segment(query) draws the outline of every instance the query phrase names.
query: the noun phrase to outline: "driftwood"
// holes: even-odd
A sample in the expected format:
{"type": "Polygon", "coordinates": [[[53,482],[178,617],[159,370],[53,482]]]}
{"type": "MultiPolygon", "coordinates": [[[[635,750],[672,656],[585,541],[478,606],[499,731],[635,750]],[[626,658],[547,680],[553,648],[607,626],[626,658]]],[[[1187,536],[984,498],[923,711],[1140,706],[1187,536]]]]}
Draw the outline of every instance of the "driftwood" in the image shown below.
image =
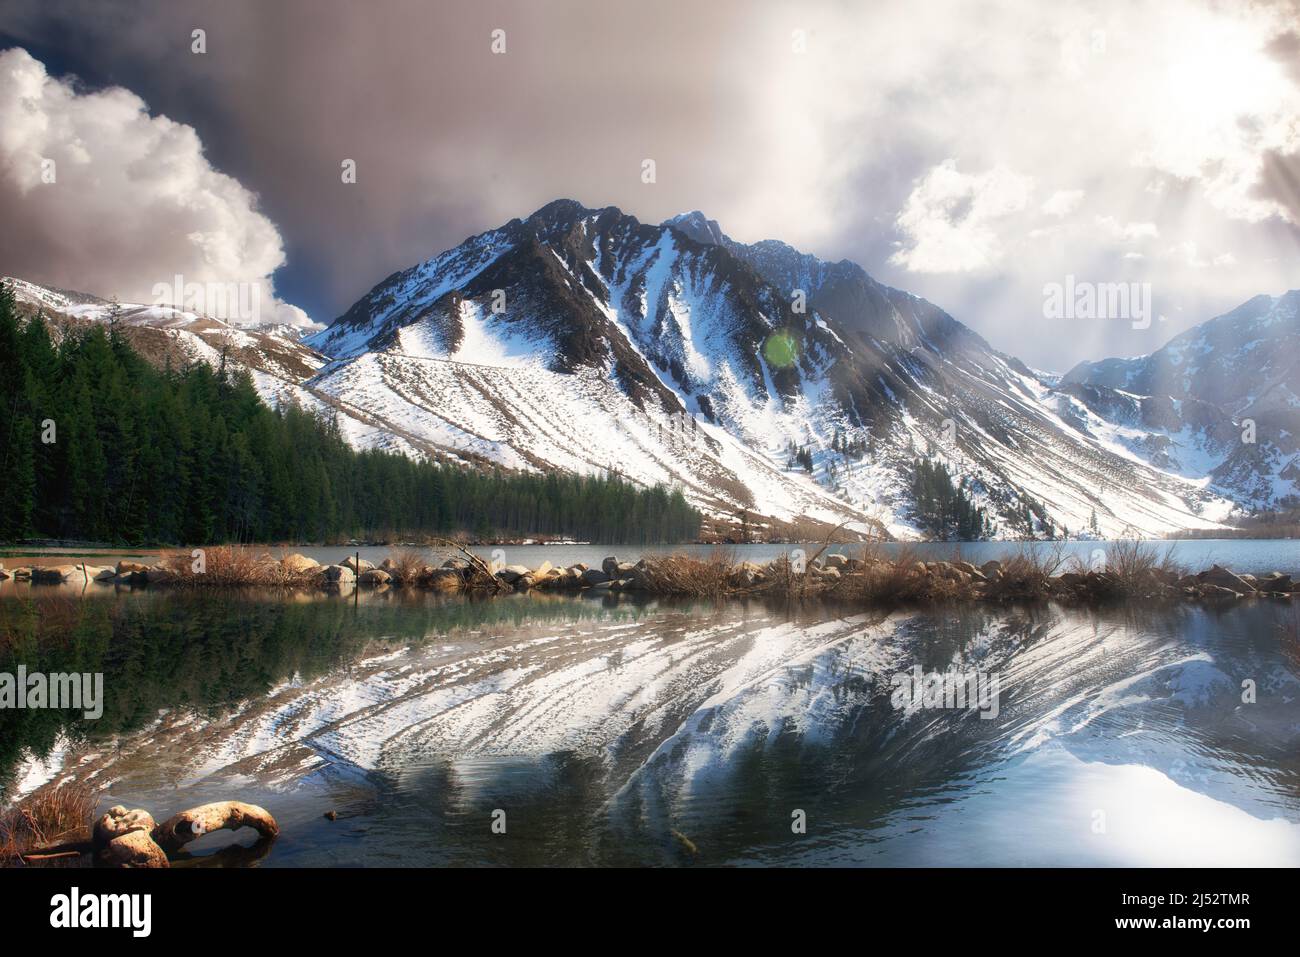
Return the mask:
{"type": "Polygon", "coordinates": [[[833,528],[817,551],[806,561],[810,566],[813,562],[817,561],[820,557],[832,543],[834,537],[848,522],[843,522],[833,528]]]}
{"type": "Polygon", "coordinates": [[[274,818],[259,806],[233,801],[203,805],[180,813],[157,825],[146,811],[115,806],[96,822],[92,835],[91,847],[96,867],[139,868],[165,868],[170,866],[170,859],[188,843],[210,832],[226,829],[235,830],[247,826],[259,831],[259,844],[268,844],[278,836],[279,830],[274,818]]]}
{"type": "Polygon", "coordinates": [[[131,810],[116,805],[97,821],[92,832],[95,866],[106,867],[133,868],[168,867],[167,855],[153,840],[151,834],[155,826],[152,816],[142,809],[131,810]]]}
{"type": "Polygon", "coordinates": [[[454,547],[462,553],[471,567],[498,593],[513,591],[511,586],[496,576],[489,565],[480,558],[458,543],[446,539],[437,541],[439,545],[454,547]]]}
{"type": "Polygon", "coordinates": [[[179,813],[153,829],[151,838],[169,855],[175,854],[186,844],[208,833],[224,829],[236,830],[245,826],[255,828],[263,840],[274,840],[279,834],[278,824],[267,811],[258,806],[235,801],[229,801],[205,805],[179,813]]]}

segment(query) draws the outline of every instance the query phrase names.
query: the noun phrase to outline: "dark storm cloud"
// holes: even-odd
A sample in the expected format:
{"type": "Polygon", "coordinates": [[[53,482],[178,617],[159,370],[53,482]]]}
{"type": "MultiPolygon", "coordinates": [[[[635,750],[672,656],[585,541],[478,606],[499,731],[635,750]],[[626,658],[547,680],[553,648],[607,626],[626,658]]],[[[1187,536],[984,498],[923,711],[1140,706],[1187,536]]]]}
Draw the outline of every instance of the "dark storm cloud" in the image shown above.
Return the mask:
{"type": "Polygon", "coordinates": [[[1300,33],[1292,32],[1285,32],[1280,34],[1268,45],[1267,50],[1285,69],[1296,84],[1300,86],[1300,33]]]}
{"type": "Polygon", "coordinates": [[[124,31],[121,10],[102,3],[65,4],[54,14],[41,2],[19,3],[6,28],[13,39],[36,50],[58,48],[62,62],[92,82],[120,82],[142,96],[154,110],[196,126],[215,165],[259,192],[262,209],[284,232],[290,263],[280,292],[329,319],[384,275],[564,194],[591,205],[624,204],[647,218],[660,219],[732,192],[751,126],[739,93],[746,74],[728,53],[728,39],[745,33],[744,7],[737,4],[667,4],[643,9],[576,3],[408,3],[307,2],[192,4],[169,2],[141,5],[124,31]],[[506,54],[492,55],[489,34],[497,27],[506,30],[506,54]],[[190,53],[192,28],[207,30],[207,53],[190,53]],[[641,184],[641,161],[657,161],[657,184],[641,184]],[[357,161],[357,183],[341,183],[340,162],[357,161]]]}
{"type": "MultiPolygon", "coordinates": [[[[143,98],[153,113],[193,127],[212,166],[255,193],[260,212],[277,227],[286,263],[275,275],[277,295],[329,321],[383,276],[564,195],[594,207],[613,203],[649,222],[698,207],[744,242],[775,237],[830,259],[853,258],[883,281],[928,297],[1003,347],[1036,364],[1063,369],[1084,356],[1149,350],[1164,336],[1253,295],[1300,284],[1287,263],[1294,260],[1294,154],[1281,135],[1295,104],[1257,61],[1296,72],[1286,6],[1268,3],[1246,16],[1197,0],[1094,0],[1070,11],[1028,0],[982,5],[886,0],[868,5],[671,1],[650,5],[564,0],[348,3],[343,0],[109,3],[9,0],[0,29],[0,46],[23,46],[53,73],[76,72],[88,91],[118,84],[143,98]],[[1152,280],[1171,320],[1140,337],[1117,326],[1061,329],[1041,319],[1042,286],[1071,273],[1097,281],[1152,280]],[[206,30],[207,53],[189,52],[194,28],[206,30]],[[506,30],[506,54],[491,53],[491,30],[506,30]],[[357,162],[356,185],[339,180],[343,159],[357,162]],[[641,183],[641,162],[656,161],[657,183],[641,183]],[[795,53],[796,30],[808,52],[795,53]]],[[[61,266],[68,286],[92,271],[32,215],[24,256],[61,266]]],[[[87,225],[112,235],[110,222],[87,225]]]]}

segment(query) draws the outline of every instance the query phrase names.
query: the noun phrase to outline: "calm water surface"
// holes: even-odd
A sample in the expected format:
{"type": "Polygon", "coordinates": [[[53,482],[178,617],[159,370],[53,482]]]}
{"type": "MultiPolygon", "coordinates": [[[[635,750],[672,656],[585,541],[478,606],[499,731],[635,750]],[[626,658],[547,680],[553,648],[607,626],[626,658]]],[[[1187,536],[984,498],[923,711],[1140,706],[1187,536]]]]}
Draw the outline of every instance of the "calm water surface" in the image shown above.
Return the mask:
{"type": "MultiPolygon", "coordinates": [[[[1151,541],[1151,545],[1161,553],[1170,551],[1174,559],[1197,571],[1218,563],[1239,572],[1264,573],[1276,570],[1292,573],[1300,580],[1300,540],[1288,539],[1262,540],[1222,539],[1212,540],[1151,541]]],[[[702,545],[657,546],[561,545],[478,546],[470,549],[488,559],[496,555],[508,564],[517,563],[535,567],[545,561],[558,565],[580,562],[597,566],[610,554],[633,562],[643,555],[687,552],[707,557],[720,547],[702,545]]],[[[945,560],[957,557],[980,564],[992,559],[1003,559],[1027,549],[1043,554],[1054,554],[1058,549],[1067,562],[1075,558],[1091,566],[1095,550],[1109,548],[1108,541],[1073,541],[1062,543],[1038,542],[997,542],[886,544],[879,546],[885,553],[896,554],[905,549],[916,554],[923,560],[945,560]]],[[[271,555],[298,551],[324,563],[337,562],[355,553],[375,563],[403,549],[399,546],[270,547],[271,555]]],[[[811,556],[821,545],[779,545],[753,544],[720,548],[737,559],[765,562],[799,547],[811,556]]],[[[460,554],[452,548],[418,548],[432,561],[460,554]]],[[[92,557],[86,549],[41,549],[40,554],[92,557]]],[[[155,560],[157,550],[115,550],[111,554],[155,560]]],[[[832,546],[827,553],[859,554],[862,546],[832,546]]],[[[11,567],[16,563],[0,554],[0,559],[11,567]]]]}
{"type": "MultiPolygon", "coordinates": [[[[103,719],[91,723],[53,712],[0,712],[0,774],[9,799],[53,783],[83,782],[99,790],[101,803],[146,807],[158,818],[208,800],[237,798],[265,805],[284,827],[261,866],[344,865],[1114,865],[1300,865],[1300,671],[1283,635],[1297,623],[1291,605],[1260,601],[1216,609],[1182,606],[1099,610],[962,608],[876,616],[843,609],[732,602],[684,604],[525,595],[476,602],[388,592],[339,597],[222,596],[52,589],[35,598],[0,598],[0,621],[24,638],[0,656],[0,669],[104,670],[107,704],[103,719]],[[891,677],[919,665],[924,671],[977,670],[1001,682],[997,713],[893,705],[891,677]],[[1253,682],[1255,702],[1243,703],[1243,682],[1253,682]]],[[[197,843],[200,854],[239,854],[225,832],[197,843]]]]}

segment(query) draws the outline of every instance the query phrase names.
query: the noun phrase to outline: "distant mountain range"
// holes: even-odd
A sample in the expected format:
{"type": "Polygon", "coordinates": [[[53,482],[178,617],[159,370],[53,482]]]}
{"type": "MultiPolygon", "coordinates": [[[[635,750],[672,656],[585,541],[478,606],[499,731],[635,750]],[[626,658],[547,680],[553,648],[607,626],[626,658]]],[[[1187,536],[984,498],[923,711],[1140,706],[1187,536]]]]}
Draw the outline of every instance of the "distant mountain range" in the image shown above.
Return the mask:
{"type": "Polygon", "coordinates": [[[1300,291],[1294,290],[1279,297],[1258,296],[1226,314],[1189,329],[1149,356],[1081,363],[1060,379],[1058,407],[1085,434],[1110,441],[1157,467],[1203,484],[1249,510],[1273,508],[1297,494],[1300,464],[1300,291]],[[1253,432],[1254,442],[1244,441],[1253,432]]]}
{"type": "MultiPolygon", "coordinates": [[[[851,261],[826,262],[776,241],[738,244],[698,211],[650,226],[612,207],[595,210],[562,199],[384,279],[326,329],[302,341],[286,328],[241,328],[164,307],[121,306],[120,319],[153,357],[175,352],[211,362],[226,343],[227,361],[250,368],[264,397],[334,411],[349,442],[484,466],[578,471],[613,470],[636,482],[678,484],[692,502],[723,521],[836,524],[908,538],[916,535],[909,477],[916,457],[938,457],[992,516],[1002,537],[1086,530],[1094,512],[1102,535],[1214,527],[1234,511],[1273,507],[1296,495],[1300,466],[1300,352],[1295,350],[1300,292],[1258,298],[1179,336],[1150,356],[1081,364],[1059,379],[1030,370],[927,301],[878,283],[851,261]],[[791,460],[796,451],[813,465],[811,474],[791,460]],[[1255,443],[1241,441],[1253,421],[1255,443]]],[[[17,282],[19,301],[62,322],[103,321],[105,301],[17,282]]]]}

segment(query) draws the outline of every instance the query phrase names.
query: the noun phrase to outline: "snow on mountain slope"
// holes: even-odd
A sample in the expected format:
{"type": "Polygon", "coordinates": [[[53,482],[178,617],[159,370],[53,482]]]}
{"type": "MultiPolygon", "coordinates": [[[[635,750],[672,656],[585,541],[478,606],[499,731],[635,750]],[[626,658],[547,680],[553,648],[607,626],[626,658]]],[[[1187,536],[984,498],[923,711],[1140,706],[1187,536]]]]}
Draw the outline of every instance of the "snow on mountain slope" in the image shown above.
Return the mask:
{"type": "Polygon", "coordinates": [[[336,359],[308,384],[312,389],[428,445],[441,455],[536,469],[616,470],[638,481],[680,484],[690,499],[715,514],[732,515],[742,509],[787,520],[801,515],[863,526],[873,517],[899,536],[915,535],[909,481],[912,461],[923,454],[942,458],[996,518],[1005,537],[1086,526],[1094,509],[1105,533],[1213,526],[1232,506],[1193,477],[1153,467],[1111,435],[1094,435],[1078,428],[1078,410],[1061,406],[1050,384],[926,301],[877,283],[851,262],[827,263],[775,241],[738,245],[698,211],[650,226],[612,207],[597,211],[563,199],[386,279],[308,343],[336,359]],[[790,466],[791,448],[809,451],[812,475],[790,466]]]}
{"type": "Polygon", "coordinates": [[[1060,380],[1030,370],[927,301],[880,284],[852,262],[829,263],[776,241],[740,245],[697,211],[651,226],[610,207],[598,211],[561,199],[383,280],[328,328],[303,341],[285,329],[239,327],[167,307],[123,304],[14,281],[20,305],[64,323],[104,321],[115,313],[136,346],[156,361],[226,361],[248,368],[267,402],[291,401],[333,416],[352,445],[462,462],[542,471],[617,472],[636,482],[674,484],[707,513],[731,521],[812,521],[912,538],[918,534],[910,486],[913,462],[922,456],[941,460],[991,515],[1002,538],[1082,531],[1095,513],[1105,535],[1216,526],[1235,509],[1293,493],[1299,386],[1287,338],[1295,334],[1297,294],[1253,300],[1198,338],[1186,334],[1152,357],[1082,365],[1060,380]],[[1262,443],[1242,447],[1240,418],[1257,415],[1262,443]],[[811,463],[810,474],[794,464],[794,451],[811,463]]]}
{"type": "Polygon", "coordinates": [[[1202,482],[1207,489],[1230,498],[1246,509],[1270,509],[1288,504],[1300,494],[1300,291],[1293,290],[1280,297],[1258,296],[1228,313],[1189,329],[1149,356],[1081,363],[1061,378],[1056,401],[1076,407],[1080,429],[1093,436],[1108,433],[1140,460],[1202,482]]]}
{"type": "MultiPolygon", "coordinates": [[[[803,516],[831,524],[848,519],[856,530],[870,531],[870,522],[814,483],[788,474],[720,428],[655,409],[642,409],[597,369],[558,374],[538,364],[497,366],[382,352],[368,353],[340,366],[315,384],[316,389],[385,423],[419,435],[446,456],[469,462],[491,462],[514,468],[562,470],[585,473],[612,471],[641,484],[679,485],[690,498],[713,513],[733,517],[740,508],[787,522],[803,516]]],[[[348,434],[356,445],[370,444],[362,434],[348,434]]]]}
{"type": "Polygon", "coordinates": [[[159,360],[169,357],[176,361],[203,361],[216,365],[224,349],[229,363],[256,371],[286,384],[296,385],[315,374],[328,360],[299,340],[293,327],[277,325],[239,326],[169,306],[111,302],[88,294],[54,289],[19,279],[4,277],[0,281],[12,286],[19,309],[31,315],[41,311],[48,319],[74,323],[107,323],[115,316],[134,345],[148,357],[159,360]]]}

